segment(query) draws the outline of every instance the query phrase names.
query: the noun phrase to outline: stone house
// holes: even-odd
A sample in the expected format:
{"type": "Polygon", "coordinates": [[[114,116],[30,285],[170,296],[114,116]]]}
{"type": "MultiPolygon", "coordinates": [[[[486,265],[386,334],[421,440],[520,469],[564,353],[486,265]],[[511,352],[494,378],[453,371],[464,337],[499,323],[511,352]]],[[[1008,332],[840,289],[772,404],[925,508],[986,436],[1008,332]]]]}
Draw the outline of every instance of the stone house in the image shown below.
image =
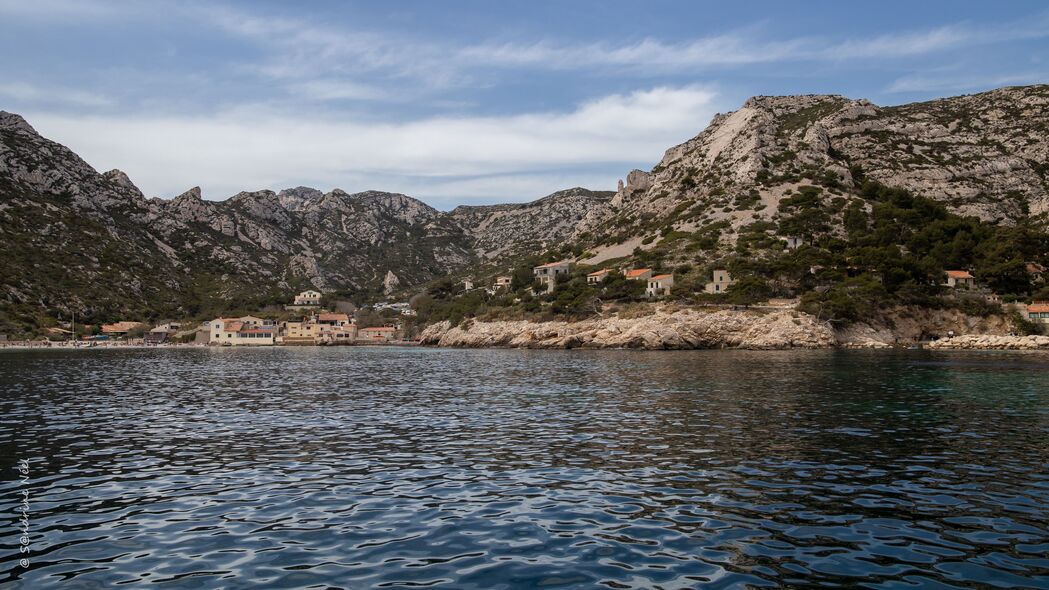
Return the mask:
{"type": "Polygon", "coordinates": [[[647,287],[644,294],[649,297],[662,297],[670,295],[674,282],[672,273],[653,276],[648,280],[647,287]]]}
{"type": "Polygon", "coordinates": [[[495,278],[494,288],[497,290],[502,289],[509,290],[511,286],[512,281],[512,277],[508,275],[500,275],[495,278]]]}
{"type": "Polygon", "coordinates": [[[712,294],[720,294],[726,292],[730,287],[736,283],[727,270],[723,269],[715,269],[713,272],[713,280],[705,285],[704,292],[712,294]]]}

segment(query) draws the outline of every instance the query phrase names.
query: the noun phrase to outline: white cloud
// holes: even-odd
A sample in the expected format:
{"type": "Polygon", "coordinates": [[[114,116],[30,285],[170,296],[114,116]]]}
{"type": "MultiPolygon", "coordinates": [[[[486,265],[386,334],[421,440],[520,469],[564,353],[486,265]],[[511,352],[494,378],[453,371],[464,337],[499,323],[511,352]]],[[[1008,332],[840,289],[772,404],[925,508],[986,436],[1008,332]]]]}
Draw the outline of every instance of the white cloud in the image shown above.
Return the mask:
{"type": "Polygon", "coordinates": [[[695,86],[682,88],[664,87],[605,97],[580,105],[570,112],[540,112],[497,117],[436,117],[401,123],[389,123],[280,112],[258,107],[244,107],[209,116],[77,116],[29,112],[26,117],[41,133],[67,145],[100,169],[119,168],[126,171],[146,194],[172,196],[199,183],[210,198],[224,198],[240,190],[284,187],[317,178],[350,191],[371,188],[412,193],[423,198],[442,198],[443,205],[479,197],[495,200],[536,198],[554,190],[607,177],[593,170],[608,168],[606,188],[631,165],[653,165],[665,149],[698,133],[715,113],[715,92],[695,86]],[[461,189],[461,199],[450,200],[461,189]],[[375,186],[377,179],[389,185],[375,186]]]}
{"type": "Polygon", "coordinates": [[[884,90],[889,93],[934,93],[957,92],[973,90],[987,90],[1003,86],[1045,83],[1049,78],[1049,72],[1030,72],[1011,74],[981,74],[962,71],[951,73],[911,74],[896,79],[884,90]]]}
{"type": "Polygon", "coordinates": [[[0,82],[0,96],[20,103],[47,104],[58,104],[89,107],[96,107],[112,105],[113,101],[102,94],[70,88],[56,87],[43,87],[22,82],[0,82]]]}

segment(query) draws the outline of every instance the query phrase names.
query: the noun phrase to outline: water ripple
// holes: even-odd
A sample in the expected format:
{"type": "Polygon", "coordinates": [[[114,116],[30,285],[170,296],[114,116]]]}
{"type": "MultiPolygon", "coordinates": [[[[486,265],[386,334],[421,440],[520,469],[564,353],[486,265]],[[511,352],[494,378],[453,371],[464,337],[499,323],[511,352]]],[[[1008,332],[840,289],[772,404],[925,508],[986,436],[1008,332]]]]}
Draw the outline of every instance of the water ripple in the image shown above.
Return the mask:
{"type": "Polygon", "coordinates": [[[0,583],[9,588],[508,588],[666,588],[862,587],[887,590],[929,588],[1049,588],[1049,357],[1023,354],[815,352],[577,352],[343,348],[337,349],[0,352],[0,436],[6,468],[0,484],[0,583]],[[29,493],[29,568],[19,565],[21,493],[29,493]],[[29,479],[21,482],[14,467],[19,459],[30,462],[29,479]]]}

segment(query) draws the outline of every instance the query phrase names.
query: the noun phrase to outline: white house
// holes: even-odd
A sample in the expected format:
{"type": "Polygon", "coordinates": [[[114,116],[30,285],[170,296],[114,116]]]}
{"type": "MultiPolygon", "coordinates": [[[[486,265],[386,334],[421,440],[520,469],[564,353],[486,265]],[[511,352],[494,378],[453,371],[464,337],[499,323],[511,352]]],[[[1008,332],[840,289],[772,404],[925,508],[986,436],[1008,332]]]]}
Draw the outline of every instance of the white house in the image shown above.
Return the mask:
{"type": "Polygon", "coordinates": [[[545,286],[547,294],[554,291],[558,276],[568,276],[571,268],[571,263],[567,261],[560,261],[546,264],[534,267],[533,272],[536,280],[545,286]]]}
{"type": "Polygon", "coordinates": [[[661,297],[669,295],[673,286],[674,282],[672,274],[664,274],[651,277],[648,281],[645,293],[647,297],[661,297]]]}
{"type": "Polygon", "coordinates": [[[264,320],[249,315],[242,318],[217,318],[209,322],[209,344],[228,346],[253,345],[271,345],[275,344],[277,332],[276,326],[264,320]]]}
{"type": "Polygon", "coordinates": [[[319,306],[321,301],[321,293],[314,290],[307,290],[296,295],[294,299],[294,305],[299,306],[319,306]]]}

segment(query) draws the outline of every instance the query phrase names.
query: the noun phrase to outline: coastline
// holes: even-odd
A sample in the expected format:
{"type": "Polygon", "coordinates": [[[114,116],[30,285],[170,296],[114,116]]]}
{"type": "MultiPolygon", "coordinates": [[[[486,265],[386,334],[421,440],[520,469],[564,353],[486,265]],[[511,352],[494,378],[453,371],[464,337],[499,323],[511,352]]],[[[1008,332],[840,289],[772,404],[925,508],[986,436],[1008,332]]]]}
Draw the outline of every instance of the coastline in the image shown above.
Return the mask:
{"type": "Polygon", "coordinates": [[[446,321],[427,326],[420,338],[423,345],[457,348],[602,349],[677,350],[725,348],[757,350],[808,349],[850,349],[923,348],[934,350],[1043,350],[1049,350],[1049,336],[1013,336],[1010,320],[1002,316],[974,317],[952,310],[892,309],[884,316],[837,329],[813,316],[793,309],[771,310],[674,308],[665,306],[654,309],[652,313],[635,317],[623,317],[613,314],[571,322],[563,321],[500,320],[490,321],[467,320],[455,326],[446,321]]]}

